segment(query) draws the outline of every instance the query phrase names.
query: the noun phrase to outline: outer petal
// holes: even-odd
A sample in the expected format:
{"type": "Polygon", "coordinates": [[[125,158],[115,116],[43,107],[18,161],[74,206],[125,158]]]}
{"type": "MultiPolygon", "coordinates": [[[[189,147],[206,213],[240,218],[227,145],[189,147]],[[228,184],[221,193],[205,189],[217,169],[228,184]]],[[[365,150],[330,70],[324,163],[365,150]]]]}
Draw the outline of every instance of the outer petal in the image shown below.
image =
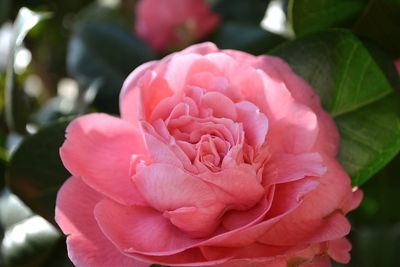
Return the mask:
{"type": "Polygon", "coordinates": [[[350,179],[336,160],[323,156],[324,162],[327,167],[327,173],[319,179],[320,184],[315,190],[306,195],[302,204],[293,212],[284,218],[274,227],[261,238],[263,243],[279,245],[293,245],[302,242],[315,242],[328,241],[334,239],[338,239],[348,234],[350,227],[347,221],[342,214],[351,202],[353,198],[350,185],[350,179]],[[320,230],[315,232],[299,231],[301,225],[312,225],[320,230]],[[306,234],[301,237],[301,233],[306,234]],[[284,234],[282,233],[293,233],[291,234],[284,234]],[[283,236],[281,239],[277,236],[283,236]]]}
{"type": "Polygon", "coordinates": [[[126,256],[119,251],[104,235],[99,228],[93,214],[95,205],[102,199],[102,196],[90,188],[78,177],[71,177],[62,187],[59,192],[57,198],[55,219],[65,234],[68,235],[67,239],[68,251],[69,257],[76,266],[85,267],[115,267],[117,262],[119,267],[147,267],[150,263],[145,263],[126,256]]]}
{"type": "Polygon", "coordinates": [[[258,241],[269,245],[282,246],[294,246],[303,244],[318,243],[326,241],[338,239],[348,234],[350,230],[350,224],[341,212],[325,218],[305,221],[296,221],[290,224],[281,222],[277,224],[264,234],[258,241]]]}
{"type": "Polygon", "coordinates": [[[120,109],[122,118],[132,123],[137,127],[138,127],[140,120],[146,119],[150,119],[152,110],[161,101],[167,97],[171,96],[173,92],[168,85],[166,81],[163,77],[164,65],[156,65],[156,62],[150,62],[141,66],[132,72],[124,83],[120,96],[120,109]]]}
{"type": "Polygon", "coordinates": [[[266,164],[263,174],[263,184],[266,185],[281,183],[284,183],[304,178],[306,176],[313,176],[320,177],[326,172],[326,168],[323,163],[322,157],[317,153],[289,154],[276,154],[278,153],[272,155],[270,160],[266,164]]]}
{"type": "Polygon", "coordinates": [[[316,146],[316,151],[321,151],[321,149],[326,153],[335,156],[337,152],[339,144],[339,135],[335,124],[330,116],[322,109],[319,98],[308,83],[292,71],[288,64],[278,57],[268,56],[261,56],[249,60],[251,65],[261,69],[271,77],[274,79],[284,82],[287,88],[298,102],[311,108],[317,116],[319,126],[319,135],[316,146]]]}
{"type": "Polygon", "coordinates": [[[140,133],[130,124],[124,121],[105,114],[90,114],[77,119],[70,124],[67,129],[66,140],[60,150],[60,154],[64,165],[74,176],[78,176],[95,190],[121,203],[130,204],[143,204],[144,200],[131,181],[129,173],[132,155],[140,155],[142,159],[147,159],[147,153],[140,133]]]}
{"type": "Polygon", "coordinates": [[[148,207],[130,206],[124,206],[107,199],[103,199],[95,208],[95,216],[100,227],[107,237],[122,251],[126,253],[136,253],[157,256],[169,255],[181,252],[188,248],[198,241],[189,237],[178,229],[165,218],[161,213],[154,209],[148,207]]]}
{"type": "Polygon", "coordinates": [[[334,259],[335,261],[346,264],[350,261],[350,256],[349,251],[351,250],[352,246],[350,242],[345,238],[340,238],[342,239],[333,240],[328,243],[328,255],[334,259]]]}

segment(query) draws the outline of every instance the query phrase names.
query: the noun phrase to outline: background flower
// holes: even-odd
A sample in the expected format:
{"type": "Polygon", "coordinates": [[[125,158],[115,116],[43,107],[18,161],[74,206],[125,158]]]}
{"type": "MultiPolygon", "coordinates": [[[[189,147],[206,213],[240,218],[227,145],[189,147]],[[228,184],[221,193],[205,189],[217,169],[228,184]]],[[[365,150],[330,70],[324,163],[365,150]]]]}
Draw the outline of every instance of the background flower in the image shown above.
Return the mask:
{"type": "Polygon", "coordinates": [[[185,47],[205,37],[213,31],[217,26],[219,22],[219,16],[210,10],[210,8],[205,0],[140,0],[136,7],[136,16],[135,31],[139,37],[143,38],[155,51],[162,52],[174,50],[185,47]]]}

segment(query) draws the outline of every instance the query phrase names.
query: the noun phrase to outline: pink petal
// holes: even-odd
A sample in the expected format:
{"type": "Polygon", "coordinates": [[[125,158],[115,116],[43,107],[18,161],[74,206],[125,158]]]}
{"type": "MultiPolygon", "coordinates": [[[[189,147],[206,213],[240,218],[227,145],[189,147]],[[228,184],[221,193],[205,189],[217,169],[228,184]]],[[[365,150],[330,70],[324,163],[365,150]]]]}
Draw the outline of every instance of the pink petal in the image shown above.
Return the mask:
{"type": "Polygon", "coordinates": [[[268,191],[269,191],[262,200],[258,202],[256,206],[255,206],[250,209],[244,211],[232,210],[226,213],[223,218],[222,225],[227,231],[231,231],[245,226],[252,225],[261,221],[269,210],[271,206],[275,188],[271,187],[268,191]]]}
{"type": "Polygon", "coordinates": [[[261,112],[260,112],[259,108],[252,103],[247,101],[242,101],[236,104],[236,108],[238,115],[237,121],[242,122],[244,129],[245,133],[245,137],[247,141],[247,143],[254,147],[259,147],[264,144],[265,140],[268,130],[268,120],[266,116],[261,112]]]}
{"type": "Polygon", "coordinates": [[[336,261],[340,263],[347,264],[350,260],[350,256],[349,251],[351,250],[352,246],[350,242],[345,238],[341,238],[339,239],[333,240],[328,243],[328,255],[334,259],[336,261]]]}
{"type": "Polygon", "coordinates": [[[237,116],[234,102],[230,99],[222,94],[218,92],[209,92],[205,94],[204,95],[201,100],[201,108],[210,108],[214,117],[224,118],[228,118],[233,120],[235,121],[237,116]]]}
{"type": "Polygon", "coordinates": [[[293,221],[283,220],[277,223],[262,236],[257,240],[264,244],[279,246],[294,246],[302,244],[318,243],[326,241],[338,239],[348,234],[350,230],[350,225],[344,215],[338,212],[326,218],[312,220],[308,220],[300,221],[302,220],[293,221]]]}
{"type": "Polygon", "coordinates": [[[214,67],[202,56],[198,54],[192,53],[180,53],[175,57],[170,57],[170,61],[168,63],[168,67],[166,72],[164,76],[170,88],[171,88],[176,92],[184,92],[187,86],[193,86],[190,81],[189,77],[190,77],[189,73],[199,71],[198,69],[205,69],[212,72],[211,68],[214,67]]]}
{"type": "Polygon", "coordinates": [[[320,184],[315,190],[306,196],[302,205],[287,220],[301,220],[322,218],[329,215],[338,210],[345,211],[352,199],[353,195],[351,190],[350,179],[339,163],[334,159],[323,154],[321,154],[324,163],[328,171],[319,179],[320,184]]]}
{"type": "Polygon", "coordinates": [[[318,136],[318,129],[317,118],[314,112],[309,108],[295,101],[285,86],[280,82],[274,80],[266,76],[264,78],[266,100],[268,105],[268,110],[266,113],[270,124],[268,137],[270,141],[269,143],[273,151],[278,151],[292,153],[297,153],[308,152],[313,146],[318,136]]]}
{"type": "Polygon", "coordinates": [[[177,168],[171,165],[154,163],[148,166],[144,166],[138,170],[136,174],[132,179],[143,196],[151,206],[160,211],[171,210],[188,206],[209,206],[216,201],[214,193],[208,185],[199,179],[185,172],[181,168],[177,168]]]}
{"type": "Polygon", "coordinates": [[[249,224],[228,232],[219,232],[213,237],[201,243],[203,245],[211,246],[234,247],[240,247],[247,246],[253,243],[278,221],[287,216],[299,207],[303,200],[302,200],[306,194],[315,188],[318,183],[309,177],[295,182],[289,186],[285,184],[279,185],[274,188],[276,188],[274,198],[275,199],[280,200],[272,203],[272,207],[264,217],[264,221],[257,223],[257,220],[249,223],[249,224]]]}
{"type": "Polygon", "coordinates": [[[182,170],[171,165],[153,163],[140,169],[133,178],[134,181],[142,195],[152,207],[163,213],[165,217],[171,220],[171,222],[182,230],[194,237],[199,237],[206,236],[212,233],[219,223],[219,216],[224,207],[223,203],[218,200],[214,192],[206,183],[182,170]]]}
{"type": "Polygon", "coordinates": [[[148,159],[147,152],[141,134],[130,123],[105,114],[91,114],[80,117],[75,120],[67,127],[66,140],[60,150],[60,154],[64,165],[73,175],[82,177],[83,181],[99,192],[121,203],[132,204],[144,204],[143,199],[130,179],[131,159],[133,155],[139,155],[144,159],[148,159]]]}
{"type": "Polygon", "coordinates": [[[94,214],[100,228],[104,233],[113,243],[117,247],[124,253],[129,254],[134,253],[157,256],[162,256],[169,255],[181,252],[187,249],[200,240],[192,239],[175,227],[158,211],[148,207],[130,206],[124,206],[112,201],[108,199],[104,199],[96,205],[94,214]]]}
{"type": "MultiPolygon", "coordinates": [[[[339,144],[339,135],[335,124],[330,116],[322,109],[319,98],[309,84],[291,70],[288,64],[278,57],[268,56],[260,56],[255,59],[250,60],[252,65],[265,71],[268,75],[274,79],[282,81],[285,83],[286,87],[297,101],[311,108],[317,116],[319,126],[320,124],[319,134],[316,145],[319,149],[323,149],[325,153],[335,156],[337,152],[339,144]]],[[[316,151],[320,151],[317,148],[316,151]]]]}
{"type": "Polygon", "coordinates": [[[140,66],[133,71],[124,82],[123,86],[121,90],[119,99],[120,105],[121,118],[132,123],[137,127],[139,126],[138,122],[139,118],[144,117],[143,106],[141,101],[140,90],[138,87],[139,82],[145,74],[147,72],[151,70],[157,63],[156,61],[151,61],[140,66]]]}
{"type": "Polygon", "coordinates": [[[323,163],[322,158],[319,153],[288,154],[276,154],[278,153],[272,155],[270,160],[267,162],[263,172],[263,185],[269,185],[279,183],[283,183],[290,182],[296,180],[301,179],[307,176],[315,176],[317,177],[322,176],[326,172],[326,168],[323,163]]]}
{"type": "Polygon", "coordinates": [[[103,197],[89,187],[79,178],[72,177],[67,180],[58,193],[56,205],[56,212],[55,219],[62,230],[67,236],[68,255],[72,261],[76,266],[89,267],[93,266],[100,267],[109,267],[114,266],[117,262],[119,267],[147,267],[150,263],[144,263],[121,253],[104,235],[99,228],[94,218],[93,210],[95,206],[103,197]]]}
{"type": "Polygon", "coordinates": [[[225,251],[227,253],[221,254],[219,258],[211,259],[205,258],[202,251],[198,248],[191,248],[179,253],[174,254],[165,256],[154,256],[141,254],[131,253],[128,254],[132,255],[141,260],[171,266],[181,266],[186,267],[190,266],[191,267],[216,266],[216,265],[227,261],[235,256],[225,251]]]}
{"type": "Polygon", "coordinates": [[[257,176],[253,170],[248,171],[247,169],[242,170],[238,168],[239,169],[226,169],[219,172],[213,172],[203,173],[199,175],[202,180],[211,186],[216,192],[221,201],[235,209],[246,210],[252,207],[261,199],[265,192],[263,186],[261,185],[257,176]]]}

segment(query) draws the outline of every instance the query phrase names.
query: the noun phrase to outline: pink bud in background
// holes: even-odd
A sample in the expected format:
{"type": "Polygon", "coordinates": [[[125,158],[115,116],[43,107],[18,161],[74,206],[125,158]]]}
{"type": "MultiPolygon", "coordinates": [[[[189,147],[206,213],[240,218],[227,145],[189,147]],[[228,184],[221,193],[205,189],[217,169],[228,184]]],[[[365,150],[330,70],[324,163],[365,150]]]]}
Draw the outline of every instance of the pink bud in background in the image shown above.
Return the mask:
{"type": "Polygon", "coordinates": [[[205,0],[140,0],[137,5],[136,10],[136,19],[135,30],[136,34],[148,43],[156,52],[160,52],[174,50],[185,47],[203,38],[213,31],[220,21],[220,17],[211,11],[205,0]]]}

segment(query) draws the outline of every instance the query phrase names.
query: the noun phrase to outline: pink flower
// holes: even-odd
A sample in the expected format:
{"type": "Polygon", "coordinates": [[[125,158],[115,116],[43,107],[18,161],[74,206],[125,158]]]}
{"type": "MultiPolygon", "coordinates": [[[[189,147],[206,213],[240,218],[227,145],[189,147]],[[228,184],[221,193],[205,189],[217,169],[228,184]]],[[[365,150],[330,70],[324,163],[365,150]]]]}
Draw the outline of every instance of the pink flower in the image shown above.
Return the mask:
{"type": "Polygon", "coordinates": [[[397,70],[400,75],[400,58],[397,59],[397,61],[396,59],[394,63],[397,70]]]}
{"type": "Polygon", "coordinates": [[[218,24],[220,19],[218,15],[214,13],[210,10],[206,0],[140,0],[137,5],[136,10],[136,19],[135,30],[138,36],[142,38],[157,52],[161,52],[185,47],[207,36],[218,24]]]}
{"type": "Polygon", "coordinates": [[[125,81],[120,98],[121,119],[104,114],[90,114],[77,119],[68,126],[65,142],[60,151],[63,162],[72,175],[59,192],[57,201],[56,220],[67,237],[69,256],[77,266],[122,267],[148,266],[151,262],[175,266],[238,266],[243,267],[330,266],[330,258],[341,263],[348,263],[351,245],[344,237],[350,232],[350,224],[344,215],[361,203],[362,193],[358,190],[352,191],[349,178],[335,158],[338,147],[338,133],[333,121],[320,105],[319,99],[306,82],[292,72],[288,65],[279,58],[268,56],[256,57],[240,51],[220,50],[211,43],[204,43],[138,67],[125,81]]]}

